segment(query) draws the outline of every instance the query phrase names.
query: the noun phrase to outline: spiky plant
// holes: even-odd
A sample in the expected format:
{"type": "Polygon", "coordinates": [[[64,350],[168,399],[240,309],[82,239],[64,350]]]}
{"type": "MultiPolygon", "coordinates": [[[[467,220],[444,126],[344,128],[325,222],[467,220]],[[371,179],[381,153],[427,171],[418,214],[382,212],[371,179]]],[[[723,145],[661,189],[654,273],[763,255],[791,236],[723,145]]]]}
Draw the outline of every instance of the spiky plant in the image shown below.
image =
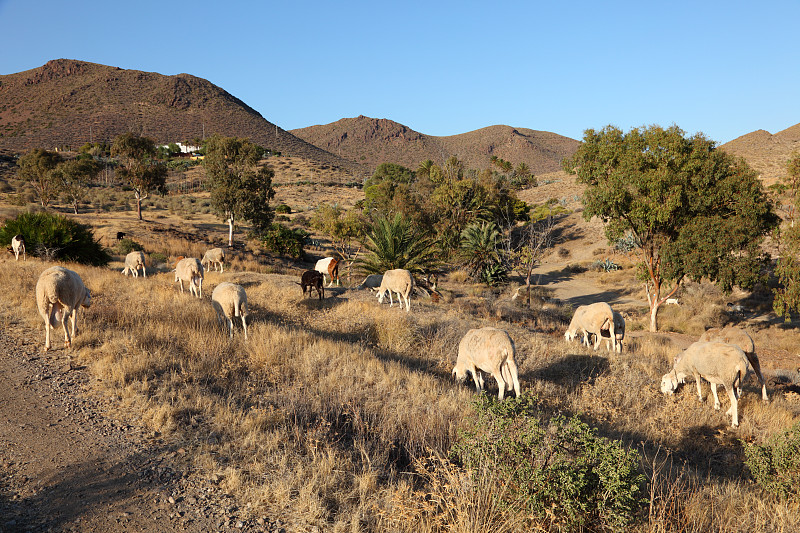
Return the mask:
{"type": "Polygon", "coordinates": [[[464,229],[461,235],[460,254],[465,262],[465,267],[472,277],[491,285],[501,281],[505,277],[500,273],[505,272],[502,255],[497,242],[501,237],[500,230],[494,222],[483,222],[472,223],[464,229]]]}
{"type": "Polygon", "coordinates": [[[400,214],[396,214],[393,218],[378,218],[368,230],[364,243],[367,253],[358,263],[360,268],[366,273],[382,273],[388,270],[402,268],[414,272],[424,272],[435,267],[438,261],[436,256],[437,252],[431,240],[415,228],[411,221],[400,214]]]}

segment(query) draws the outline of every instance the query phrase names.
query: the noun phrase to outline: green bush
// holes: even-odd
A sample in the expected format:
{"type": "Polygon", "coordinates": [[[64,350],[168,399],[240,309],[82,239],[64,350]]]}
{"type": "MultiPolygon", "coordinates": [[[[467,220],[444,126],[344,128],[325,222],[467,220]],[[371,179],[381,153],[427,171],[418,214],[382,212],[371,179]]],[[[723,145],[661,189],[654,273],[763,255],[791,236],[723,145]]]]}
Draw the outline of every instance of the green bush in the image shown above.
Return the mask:
{"type": "Polygon", "coordinates": [[[117,252],[121,255],[126,255],[133,251],[144,251],[144,247],[137,242],[128,238],[124,238],[119,240],[117,244],[117,252]]]}
{"type": "Polygon", "coordinates": [[[160,252],[155,252],[150,254],[149,253],[150,264],[154,267],[160,264],[166,264],[168,261],[168,257],[164,254],[160,252]]]}
{"type": "Polygon", "coordinates": [[[260,235],[263,247],[267,250],[280,255],[286,255],[298,259],[303,257],[304,253],[304,246],[309,235],[309,233],[301,229],[291,229],[279,223],[272,223],[268,229],[260,235]]]}
{"type": "Polygon", "coordinates": [[[794,500],[800,500],[800,445],[800,423],[797,423],[785,432],[774,436],[765,445],[750,444],[743,441],[745,457],[745,463],[752,476],[764,489],[773,494],[794,500]]]}
{"type": "Polygon", "coordinates": [[[275,208],[275,212],[279,214],[289,214],[292,212],[290,207],[286,204],[280,204],[275,208]]]}
{"type": "Polygon", "coordinates": [[[622,268],[612,260],[608,258],[604,260],[599,260],[595,261],[592,265],[592,270],[607,272],[616,271],[622,268]]]}
{"type": "Polygon", "coordinates": [[[48,260],[58,260],[69,261],[99,266],[106,265],[111,258],[107,250],[96,240],[90,227],[76,222],[69,218],[44,212],[19,214],[15,219],[7,220],[0,229],[0,245],[9,245],[12,238],[17,234],[21,234],[25,240],[27,253],[48,260]]]}
{"type": "Polygon", "coordinates": [[[484,393],[475,402],[477,417],[472,428],[461,432],[450,457],[474,472],[487,468],[498,472],[501,479],[507,480],[507,490],[498,493],[505,504],[527,510],[536,521],[547,524],[546,528],[566,531],[591,530],[621,530],[631,523],[644,502],[642,491],[645,478],[638,471],[639,458],[637,452],[625,449],[621,442],[598,436],[596,431],[575,416],[568,418],[559,415],[545,420],[536,415],[536,399],[527,395],[499,402],[484,393]]]}

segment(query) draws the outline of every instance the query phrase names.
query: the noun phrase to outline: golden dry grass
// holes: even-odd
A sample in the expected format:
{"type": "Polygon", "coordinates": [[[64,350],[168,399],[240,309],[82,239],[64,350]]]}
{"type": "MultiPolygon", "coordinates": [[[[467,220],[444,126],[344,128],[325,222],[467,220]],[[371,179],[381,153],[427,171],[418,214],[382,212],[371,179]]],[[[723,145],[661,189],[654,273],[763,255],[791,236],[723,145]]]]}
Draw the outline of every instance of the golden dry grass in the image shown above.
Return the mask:
{"type": "MultiPolygon", "coordinates": [[[[525,311],[506,322],[493,311],[505,297],[467,314],[465,306],[413,300],[411,315],[378,303],[368,291],[343,291],[325,300],[303,299],[293,276],[236,271],[207,274],[202,300],[179,294],[171,273],[151,274],[146,280],[123,277],[118,270],[68,265],[80,273],[93,293],[93,306],[87,310],[72,350],[74,361],[89,368],[100,393],[117,398],[119,416],[138,421],[188,451],[199,475],[219,475],[223,489],[238,498],[253,514],[277,517],[296,528],[316,526],[330,531],[452,531],[518,530],[520,517],[492,504],[498,482],[487,472],[467,491],[465,473],[448,464],[425,468],[423,458],[445,456],[457,433],[471,418],[472,384],[456,385],[450,378],[457,342],[468,328],[491,324],[508,330],[516,342],[523,391],[540,396],[546,410],[579,413],[602,432],[640,450],[649,480],[650,504],[639,531],[724,531],[791,530],[799,524],[797,509],[763,494],[744,477],[740,440],[759,442],[798,421],[799,406],[776,393],[769,404],[761,404],[754,384],[749,384],[740,404],[741,428],[732,431],[723,410],[714,412],[705,386],[705,403],[699,403],[692,383],[672,397],[662,397],[657,385],[675,353],[670,343],[646,334],[630,340],[626,353],[613,356],[566,343],[553,322],[550,335],[531,328],[525,311]],[[252,308],[248,343],[239,333],[230,341],[209,304],[211,289],[224,279],[245,285],[252,308]]],[[[0,285],[8,295],[2,318],[23,325],[41,343],[42,329],[32,294],[38,274],[48,266],[34,259],[22,264],[5,260],[0,272],[0,285]]]]}

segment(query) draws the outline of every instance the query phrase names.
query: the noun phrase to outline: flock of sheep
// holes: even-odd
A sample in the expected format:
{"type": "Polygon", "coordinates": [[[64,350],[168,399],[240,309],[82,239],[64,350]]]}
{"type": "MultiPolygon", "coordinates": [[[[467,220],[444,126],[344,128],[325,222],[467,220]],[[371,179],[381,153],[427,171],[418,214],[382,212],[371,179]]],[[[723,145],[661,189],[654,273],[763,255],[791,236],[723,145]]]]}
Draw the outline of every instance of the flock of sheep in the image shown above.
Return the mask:
{"type": "MultiPolygon", "coordinates": [[[[662,377],[661,392],[671,395],[689,375],[694,377],[699,398],[702,403],[701,378],[710,382],[716,410],[721,409],[716,385],[725,386],[732,405],[726,414],[731,416],[733,428],[738,426],[738,399],[741,393],[741,384],[752,367],[762,387],[762,400],[768,401],[767,391],[752,338],[740,327],[710,328],[697,341],[675,357],[672,370],[662,377]]],[[[499,401],[503,399],[507,390],[519,397],[520,392],[514,342],[506,331],[490,327],[468,330],[459,345],[457,359],[451,374],[458,380],[463,382],[470,373],[478,391],[482,391],[484,383],[482,372],[490,373],[497,380],[499,401]]],[[[50,332],[60,323],[64,329],[65,347],[69,348],[75,335],[78,308],[91,306],[91,295],[78,274],[61,266],[53,266],[41,273],[36,285],[36,298],[39,312],[45,323],[45,350],[51,347],[50,332]]],[[[569,343],[582,334],[582,343],[588,347],[593,337],[593,347],[596,351],[605,337],[608,352],[620,352],[625,333],[625,319],[605,301],[577,307],[564,337],[569,343]]],[[[240,285],[222,281],[212,292],[211,302],[220,323],[227,322],[229,335],[233,338],[233,317],[240,317],[246,340],[248,308],[246,290],[240,285]]],[[[201,259],[179,257],[174,272],[182,294],[185,281],[192,295],[201,298],[204,271],[212,269],[224,272],[225,251],[221,248],[212,248],[201,259]]],[[[369,275],[355,288],[375,290],[380,304],[387,293],[393,307],[392,293],[396,294],[400,306],[410,312],[410,295],[414,288],[414,277],[406,269],[391,269],[382,274],[369,275]]],[[[324,298],[325,276],[329,277],[328,288],[340,284],[337,258],[327,257],[318,261],[314,268],[302,273],[300,283],[304,296],[316,288],[320,299],[324,298]]],[[[138,277],[138,269],[146,278],[145,255],[138,250],[126,255],[122,274],[138,277]]],[[[22,254],[26,259],[24,241],[20,235],[11,240],[16,260],[22,254]]]]}

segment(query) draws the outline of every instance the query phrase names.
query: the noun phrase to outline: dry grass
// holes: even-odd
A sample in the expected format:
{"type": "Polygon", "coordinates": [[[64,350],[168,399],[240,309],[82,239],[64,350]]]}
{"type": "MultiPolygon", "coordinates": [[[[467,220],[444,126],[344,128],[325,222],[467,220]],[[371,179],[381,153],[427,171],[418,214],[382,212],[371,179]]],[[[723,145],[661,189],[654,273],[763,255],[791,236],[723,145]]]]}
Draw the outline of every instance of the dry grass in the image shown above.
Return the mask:
{"type": "MultiPolygon", "coordinates": [[[[523,392],[538,395],[545,411],[578,413],[603,434],[639,449],[648,478],[649,503],[636,529],[642,531],[720,531],[795,530],[800,520],[797,509],[764,494],[745,477],[741,440],[758,443],[800,420],[800,405],[775,392],[769,404],[762,404],[754,383],[747,384],[740,406],[741,428],[732,431],[723,410],[714,412],[705,386],[705,403],[699,404],[692,383],[671,397],[662,397],[657,385],[676,352],[665,338],[642,333],[630,339],[625,353],[613,356],[564,342],[561,333],[567,312],[536,294],[530,311],[508,301],[509,292],[482,291],[464,286],[457,276],[440,284],[452,303],[440,304],[414,299],[410,314],[377,303],[369,291],[342,291],[323,301],[302,298],[293,276],[257,272],[259,262],[242,258],[235,269],[207,274],[202,301],[179,294],[170,272],[151,274],[146,280],[122,277],[118,270],[69,265],[83,276],[93,295],[93,306],[86,312],[72,350],[73,359],[90,369],[99,393],[116,399],[119,417],[140,423],[187,451],[198,475],[219,477],[221,487],[255,515],[277,517],[297,530],[317,526],[327,531],[515,531],[539,527],[513,511],[496,505],[499,484],[490,471],[473,478],[445,461],[425,458],[445,457],[459,430],[472,419],[473,385],[457,385],[449,378],[459,338],[471,327],[491,324],[508,330],[515,340],[523,392]],[[252,308],[248,343],[240,335],[229,341],[208,302],[213,287],[225,279],[245,285],[252,308]]],[[[7,295],[2,319],[29,329],[39,343],[43,334],[32,293],[39,273],[49,265],[33,259],[26,263],[6,261],[0,271],[0,287],[7,295]]],[[[682,299],[687,303],[662,315],[663,324],[695,333],[690,322],[718,297],[706,287],[682,299]]],[[[152,239],[172,256],[200,253],[197,243],[152,239]]],[[[788,345],[793,332],[784,332],[779,342],[788,345]]],[[[757,333],[757,343],[771,332],[757,333]]]]}

